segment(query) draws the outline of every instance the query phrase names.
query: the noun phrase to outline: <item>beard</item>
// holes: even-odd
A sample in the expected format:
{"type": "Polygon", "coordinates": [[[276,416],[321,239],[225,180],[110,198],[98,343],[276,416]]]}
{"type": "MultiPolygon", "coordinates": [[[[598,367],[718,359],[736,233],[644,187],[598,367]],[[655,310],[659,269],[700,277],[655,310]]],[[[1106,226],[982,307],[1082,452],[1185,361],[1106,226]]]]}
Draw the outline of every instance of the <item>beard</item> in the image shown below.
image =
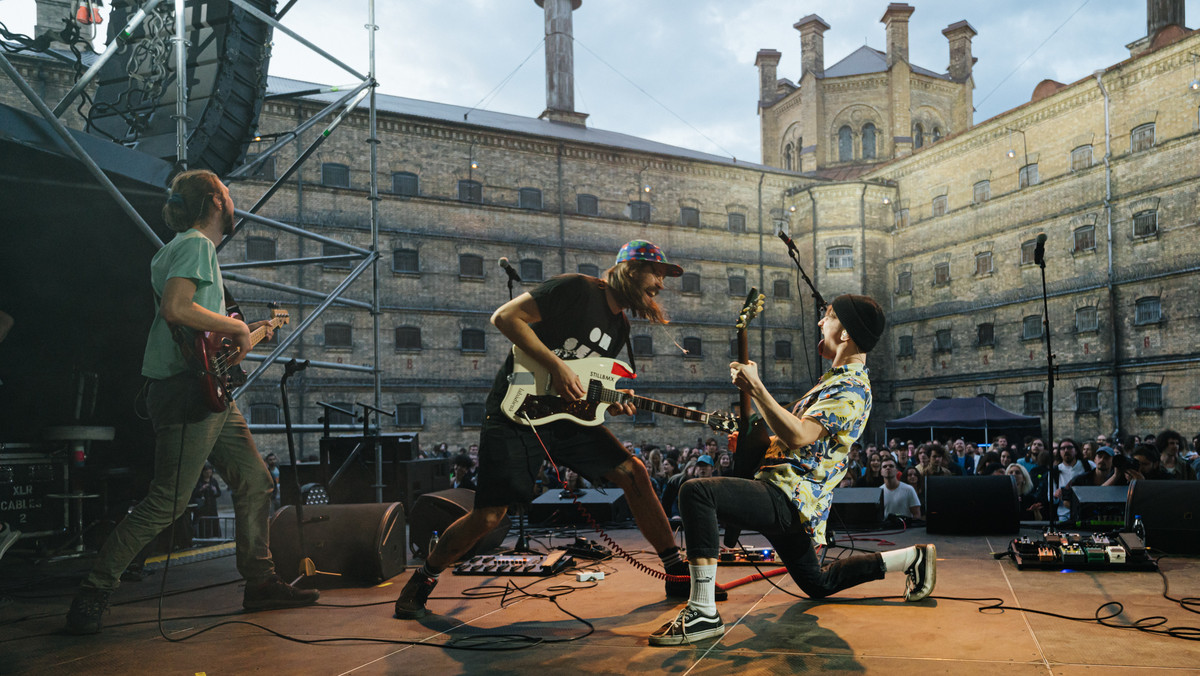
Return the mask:
{"type": "Polygon", "coordinates": [[[648,295],[644,271],[651,269],[649,265],[639,261],[634,264],[625,261],[608,270],[605,276],[608,287],[618,304],[622,307],[629,310],[634,317],[662,324],[668,323],[666,313],[653,297],[648,295]]]}

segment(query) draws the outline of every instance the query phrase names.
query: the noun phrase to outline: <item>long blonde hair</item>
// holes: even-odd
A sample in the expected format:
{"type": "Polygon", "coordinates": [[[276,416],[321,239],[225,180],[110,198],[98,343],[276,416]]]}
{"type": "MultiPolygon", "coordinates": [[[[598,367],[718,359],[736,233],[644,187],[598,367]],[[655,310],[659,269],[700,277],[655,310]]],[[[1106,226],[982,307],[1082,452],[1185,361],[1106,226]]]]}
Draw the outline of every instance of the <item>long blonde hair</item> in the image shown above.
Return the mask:
{"type": "Polygon", "coordinates": [[[214,194],[219,194],[221,183],[219,177],[209,170],[200,169],[183,172],[175,176],[171,183],[167,201],[162,210],[162,217],[169,228],[176,232],[185,232],[205,217],[205,211],[210,205],[209,197],[214,194]]]}

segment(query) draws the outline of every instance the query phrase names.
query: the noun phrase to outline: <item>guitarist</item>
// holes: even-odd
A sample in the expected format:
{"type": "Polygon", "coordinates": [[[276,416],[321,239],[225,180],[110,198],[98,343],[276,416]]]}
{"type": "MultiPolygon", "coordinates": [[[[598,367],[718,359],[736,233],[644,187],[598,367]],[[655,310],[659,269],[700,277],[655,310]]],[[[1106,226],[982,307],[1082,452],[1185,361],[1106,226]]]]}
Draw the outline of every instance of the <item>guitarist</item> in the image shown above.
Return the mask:
{"type": "Polygon", "coordinates": [[[867,296],[845,294],[836,298],[818,323],[822,336],[818,352],[833,363],[815,387],[790,410],[780,405],[765,388],[754,362],[729,364],[733,385],[750,394],[757,410],[775,435],[754,479],[719,477],[692,480],[682,486],[679,499],[689,551],[691,593],[687,606],[672,620],[650,635],[649,643],[656,646],[682,645],[724,634],[724,626],[713,602],[718,553],[718,520],[765,534],[796,583],[810,598],[821,598],[861,583],[882,578],[886,572],[906,572],[908,579],[905,599],[917,602],[932,593],[936,554],[933,545],[921,545],[900,550],[842,558],[822,568],[814,547],[823,543],[833,490],[845,474],[850,446],[858,439],[870,414],[872,398],[865,357],[884,333],[885,317],[880,305],[867,296]]]}
{"type": "MultiPolygon", "coordinates": [[[[422,566],[409,579],[395,603],[396,619],[418,619],[428,614],[425,604],[441,573],[499,524],[509,505],[533,500],[536,475],[546,455],[542,442],[557,465],[565,465],[591,481],[605,478],[622,489],[642,533],[659,554],[668,574],[686,576],[687,568],[674,544],[669,523],[645,469],[605,426],[583,426],[566,419],[545,423],[534,429],[509,420],[500,408],[514,363],[511,354],[498,374],[485,405],[485,418],[480,437],[476,494],[472,511],[449,526],[422,566]]],[[[620,249],[614,265],[605,272],[603,279],[577,274],[560,275],[500,306],[490,319],[504,336],[550,371],[555,392],[571,402],[586,397],[585,387],[563,361],[594,356],[617,358],[628,343],[629,324],[624,312],[664,325],[668,320],[656,299],[667,277],[682,276],[682,268],[668,262],[658,246],[643,240],[633,240],[620,249]]],[[[667,594],[686,598],[689,583],[667,581],[667,594]]],[[[617,403],[608,409],[617,414],[634,414],[633,405],[617,403]]]]}
{"type": "Polygon", "coordinates": [[[276,576],[267,543],[273,481],[236,405],[232,401],[226,410],[215,414],[205,406],[198,377],[172,336],[172,326],[230,334],[239,351],[233,359],[240,361],[250,349],[250,331],[267,322],[249,326],[224,314],[224,290],[215,248],[222,238],[233,233],[234,206],[228,190],[213,172],[195,169],[175,176],[162,215],[167,225],[178,234],[153,257],[150,267],[152,288],[159,303],[148,337],[142,372],[149,380],[147,405],[156,436],[154,475],[147,495],[108,537],[90,574],[85,578],[67,616],[66,630],[76,634],[94,634],[102,630],[102,615],[123,571],[140,550],[186,511],[193,486],[207,460],[212,462],[232,490],[237,522],[236,562],[240,574],[247,580],[242,605],[249,610],[303,606],[316,602],[318,591],[295,589],[276,576]]]}

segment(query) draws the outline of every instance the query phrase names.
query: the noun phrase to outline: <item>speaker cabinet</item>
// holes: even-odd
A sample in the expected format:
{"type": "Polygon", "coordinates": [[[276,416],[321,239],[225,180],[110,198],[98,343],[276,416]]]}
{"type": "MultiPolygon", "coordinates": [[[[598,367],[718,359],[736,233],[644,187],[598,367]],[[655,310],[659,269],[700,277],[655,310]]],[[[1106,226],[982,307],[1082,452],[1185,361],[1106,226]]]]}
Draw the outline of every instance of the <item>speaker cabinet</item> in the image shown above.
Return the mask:
{"type": "MultiPolygon", "coordinates": [[[[410,550],[416,558],[425,559],[428,555],[428,543],[433,532],[444,533],[447,527],[455,521],[469,512],[473,508],[475,492],[468,489],[456,488],[421,495],[415,502],[410,516],[409,529],[411,543],[410,550]]],[[[496,528],[482,538],[463,558],[469,558],[478,554],[484,554],[499,548],[511,527],[511,519],[506,515],[496,528]]]]}
{"type": "Polygon", "coordinates": [[[831,528],[870,529],[881,527],[885,517],[882,488],[876,487],[871,488],[863,487],[859,488],[848,487],[844,488],[835,488],[833,492],[830,516],[827,523],[831,528]]]}
{"type": "Polygon", "coordinates": [[[1155,480],[1143,481],[1135,480],[1130,485],[1125,514],[1126,529],[1132,529],[1135,519],[1140,519],[1145,530],[1145,545],[1172,555],[1200,555],[1200,481],[1178,480],[1155,480]]]}
{"type": "MultiPolygon", "coordinates": [[[[380,438],[382,456],[383,502],[402,502],[410,514],[417,499],[424,494],[450,488],[451,460],[446,458],[411,459],[416,451],[415,435],[387,435],[380,438]]],[[[319,482],[325,485],[331,504],[346,504],[376,501],[375,483],[376,479],[374,439],[359,437],[333,437],[321,440],[321,460],[328,463],[324,480],[319,482]]]]}
{"type": "MultiPolygon", "coordinates": [[[[527,512],[530,523],[545,524],[574,524],[587,523],[586,519],[573,504],[574,499],[560,490],[550,490],[537,497],[529,506],[527,512]]],[[[632,515],[622,489],[606,488],[602,493],[598,488],[582,489],[577,497],[578,501],[597,523],[622,521],[632,515]]]]}
{"type": "Polygon", "coordinates": [[[926,477],[926,532],[933,534],[1016,534],[1019,530],[1019,503],[1014,480],[1009,476],[983,476],[943,477],[926,477]]]}
{"type": "Polygon", "coordinates": [[[403,573],[407,566],[404,510],[399,502],[349,505],[312,505],[303,507],[303,552],[297,526],[296,506],[286,506],[275,513],[270,524],[270,550],[278,572],[285,581],[290,581],[302,572],[301,563],[304,557],[310,558],[320,573],[315,580],[318,587],[365,586],[373,585],[403,573]]]}

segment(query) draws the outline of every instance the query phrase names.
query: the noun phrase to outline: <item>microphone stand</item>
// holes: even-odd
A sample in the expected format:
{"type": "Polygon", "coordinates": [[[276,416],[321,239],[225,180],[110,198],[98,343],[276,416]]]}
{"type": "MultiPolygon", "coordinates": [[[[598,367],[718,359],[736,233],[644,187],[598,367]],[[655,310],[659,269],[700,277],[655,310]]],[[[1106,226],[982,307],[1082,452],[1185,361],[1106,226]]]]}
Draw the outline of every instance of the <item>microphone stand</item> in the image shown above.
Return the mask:
{"type": "MultiPolygon", "coordinates": [[[[531,549],[525,530],[525,526],[526,520],[525,515],[524,502],[517,502],[518,537],[512,548],[501,553],[505,555],[533,554],[537,552],[531,549]]],[[[507,279],[507,287],[510,302],[513,298],[513,284],[518,278],[509,267],[502,266],[506,273],[507,279]]]]}
{"type": "MultiPolygon", "coordinates": [[[[811,295],[816,305],[818,320],[823,314],[827,305],[828,305],[809,277],[806,273],[798,258],[798,250],[795,244],[786,233],[780,230],[777,234],[787,247],[789,256],[794,263],[801,277],[811,291],[811,295]]],[[[819,370],[819,361],[821,357],[818,350],[817,358],[818,372],[819,370]]],[[[813,373],[810,369],[810,380],[815,380],[813,373]]]]}
{"type": "MultiPolygon", "coordinates": [[[[1036,261],[1041,271],[1043,310],[1043,330],[1046,344],[1047,366],[1047,403],[1046,407],[1047,419],[1047,437],[1052,445],[1054,442],[1054,417],[1053,410],[1055,373],[1057,368],[1054,363],[1055,357],[1051,348],[1051,342],[1050,327],[1048,319],[1048,301],[1044,255],[1036,261]]],[[[1049,503],[1049,526],[1054,526],[1057,521],[1057,507],[1054,503],[1053,496],[1057,479],[1053,481],[1048,481],[1049,503]]],[[[1054,479],[1053,461],[1048,475],[1054,479]]]]}
{"type": "Polygon", "coordinates": [[[297,537],[301,566],[300,575],[291,583],[295,585],[308,575],[307,571],[315,567],[307,556],[307,550],[304,534],[303,506],[304,502],[294,441],[287,388],[287,381],[294,374],[304,370],[309,366],[309,360],[299,362],[294,358],[285,364],[285,371],[280,382],[281,395],[289,456],[292,467],[292,474],[297,497],[295,506],[297,537]]]}

